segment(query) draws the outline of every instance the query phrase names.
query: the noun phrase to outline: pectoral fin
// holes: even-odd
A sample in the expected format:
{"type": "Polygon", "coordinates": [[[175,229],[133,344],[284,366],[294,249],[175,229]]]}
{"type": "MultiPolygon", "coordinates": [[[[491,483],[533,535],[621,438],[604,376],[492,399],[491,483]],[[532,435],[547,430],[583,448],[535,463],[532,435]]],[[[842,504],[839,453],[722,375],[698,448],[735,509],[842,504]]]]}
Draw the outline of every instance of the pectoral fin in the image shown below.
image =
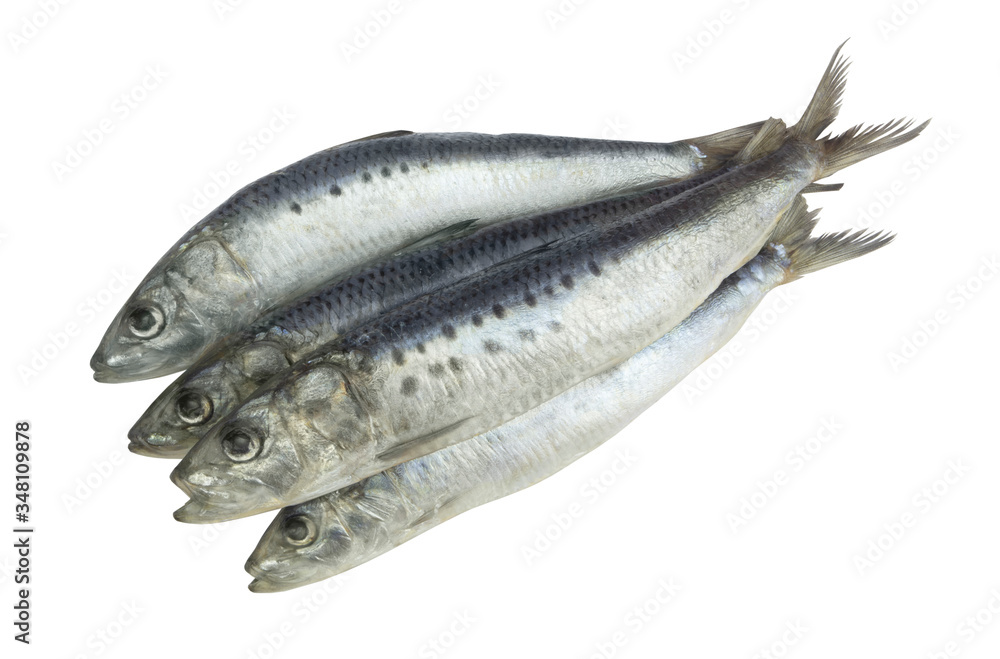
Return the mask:
{"type": "Polygon", "coordinates": [[[426,511],[408,525],[411,530],[418,530],[420,526],[429,521],[434,520],[438,523],[445,521],[464,511],[463,502],[461,496],[455,496],[446,500],[431,510],[426,511]]]}
{"type": "Polygon", "coordinates": [[[378,460],[390,466],[426,455],[469,438],[468,434],[462,432],[462,428],[475,417],[468,417],[459,421],[402,443],[390,448],[376,456],[378,460]]]}
{"type": "Polygon", "coordinates": [[[468,235],[476,231],[479,227],[479,219],[471,219],[458,222],[420,238],[397,252],[397,255],[412,252],[435,244],[457,239],[468,235]]]}

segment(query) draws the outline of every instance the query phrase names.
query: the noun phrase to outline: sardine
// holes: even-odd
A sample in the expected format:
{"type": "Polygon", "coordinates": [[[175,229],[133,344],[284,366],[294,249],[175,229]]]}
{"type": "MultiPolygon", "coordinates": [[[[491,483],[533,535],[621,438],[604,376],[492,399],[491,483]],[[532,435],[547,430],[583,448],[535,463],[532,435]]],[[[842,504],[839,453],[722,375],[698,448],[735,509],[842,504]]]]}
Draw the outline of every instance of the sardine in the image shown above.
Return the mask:
{"type": "Polygon", "coordinates": [[[364,563],[459,514],[522,489],[547,478],[612,437],[733,337],[768,292],[805,274],[874,251],[889,242],[892,236],[861,233],[809,237],[815,222],[815,212],[806,213],[804,203],[795,205],[760,254],[730,277],[682,323],[624,363],[587,380],[500,427],[469,440],[397,466],[341,490],[281,511],[266,531],[245,567],[254,578],[249,587],[254,592],[280,592],[322,580],[364,563]]]}
{"type": "Polygon", "coordinates": [[[759,252],[779,216],[807,186],[847,166],[912,139],[922,130],[897,121],[871,129],[853,128],[840,136],[817,139],[836,116],[846,63],[835,54],[801,122],[787,132],[780,120],[769,120],[745,148],[747,164],[626,220],[550,245],[412,301],[348,332],[319,356],[305,360],[260,391],[202,438],[170,476],[192,499],[174,514],[179,521],[216,522],[301,502],[499,426],[583,380],[627,359],[680,322],[731,274],[759,252]],[[756,149],[773,150],[772,154],[757,158],[756,149]]]}
{"type": "Polygon", "coordinates": [[[462,237],[461,232],[471,230],[465,223],[428,238],[431,246],[406,251],[392,259],[361,270],[309,294],[272,313],[246,331],[224,339],[169,386],[129,431],[130,451],[154,457],[181,457],[217,420],[222,419],[267,380],[288,368],[302,357],[337,338],[350,327],[371,320],[384,311],[538,247],[583,232],[656,205],[727,171],[725,167],[677,183],[643,192],[487,226],[462,237]]]}
{"type": "Polygon", "coordinates": [[[598,140],[521,134],[491,135],[469,133],[415,134],[405,131],[381,134],[322,151],[256,181],[236,193],[185,234],[153,267],[113,320],[91,361],[96,381],[123,382],[160,376],[187,368],[212,342],[242,329],[269,310],[312,289],[332,277],[386,257],[425,236],[461,221],[476,219],[483,224],[647,189],[687,178],[715,168],[741,149],[754,133],[756,126],[747,126],[708,136],[666,144],[598,140]]]}

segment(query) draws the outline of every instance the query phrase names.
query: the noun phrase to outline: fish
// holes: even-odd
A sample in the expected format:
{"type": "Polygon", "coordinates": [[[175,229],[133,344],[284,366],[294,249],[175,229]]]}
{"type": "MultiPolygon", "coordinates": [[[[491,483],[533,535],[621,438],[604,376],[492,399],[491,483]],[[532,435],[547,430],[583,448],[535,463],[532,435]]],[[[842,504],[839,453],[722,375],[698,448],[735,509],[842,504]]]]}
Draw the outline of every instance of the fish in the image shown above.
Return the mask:
{"type": "Polygon", "coordinates": [[[149,271],[111,322],[91,360],[95,381],[113,383],[153,378],[183,370],[217,340],[242,329],[282,303],[306,293],[329,278],[385,258],[441,229],[473,218],[484,224],[665,185],[715,169],[739,151],[757,130],[753,124],[702,137],[667,143],[632,142],[521,134],[425,133],[395,131],[357,140],[319,152],[257,180],[235,193],[187,232],[149,271]]]}
{"type": "Polygon", "coordinates": [[[330,494],[280,510],[244,566],[253,579],[248,588],[254,592],[276,592],[304,586],[336,575],[375,558],[459,514],[528,487],[552,475],[610,439],[724,345],[737,333],[756,307],[771,290],[817,270],[875,251],[892,241],[892,235],[861,231],[812,236],[818,211],[807,211],[804,202],[794,205],[759,254],[726,280],[686,319],[658,340],[621,364],[592,377],[496,429],[428,455],[408,461],[330,494]]]}
{"type": "Polygon", "coordinates": [[[171,479],[190,499],[174,515],[179,521],[197,523],[225,521],[304,501],[498,426],[581,381],[627,359],[688,316],[719,284],[758,252],[781,215],[807,186],[859,161],[913,139],[926,126],[897,121],[870,128],[856,127],[834,137],[818,137],[836,117],[847,66],[837,50],[800,122],[788,130],[780,120],[769,119],[744,149],[746,164],[667,201],[614,224],[550,244],[390,310],[371,323],[359,325],[312,358],[306,358],[259,391],[204,436],[171,472],[171,479]]]}
{"type": "Polygon", "coordinates": [[[395,257],[335,280],[275,311],[252,325],[249,329],[221,340],[163,391],[128,432],[130,451],[151,457],[180,458],[212,427],[214,421],[225,417],[261,385],[316,349],[337,339],[345,331],[407,301],[559,239],[579,234],[665,201],[728,171],[724,167],[680,182],[642,192],[476,228],[476,223],[462,223],[427,238],[427,246],[406,250],[395,257]]]}

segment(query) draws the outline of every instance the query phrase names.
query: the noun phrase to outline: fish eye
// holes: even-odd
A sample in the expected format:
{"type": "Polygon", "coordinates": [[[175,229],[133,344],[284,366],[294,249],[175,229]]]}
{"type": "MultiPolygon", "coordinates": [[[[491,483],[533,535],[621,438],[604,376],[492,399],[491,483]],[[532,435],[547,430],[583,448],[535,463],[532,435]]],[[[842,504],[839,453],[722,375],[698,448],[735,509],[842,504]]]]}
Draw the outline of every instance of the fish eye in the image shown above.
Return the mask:
{"type": "Polygon", "coordinates": [[[301,547],[311,544],[316,539],[316,527],[313,521],[308,517],[304,515],[297,515],[286,520],[283,526],[284,538],[290,545],[301,547]]]}
{"type": "Polygon", "coordinates": [[[136,308],[131,312],[127,318],[127,326],[132,335],[141,339],[149,339],[153,338],[161,333],[165,326],[164,316],[162,312],[158,307],[150,305],[136,308]]]}
{"type": "Polygon", "coordinates": [[[205,395],[195,392],[188,391],[181,394],[176,401],[176,411],[180,420],[187,424],[194,425],[203,423],[210,419],[213,411],[212,401],[205,395]]]}
{"type": "Polygon", "coordinates": [[[247,429],[240,428],[231,430],[225,434],[221,442],[223,450],[230,459],[236,462],[242,462],[254,459],[261,451],[263,444],[259,437],[247,429]]]}

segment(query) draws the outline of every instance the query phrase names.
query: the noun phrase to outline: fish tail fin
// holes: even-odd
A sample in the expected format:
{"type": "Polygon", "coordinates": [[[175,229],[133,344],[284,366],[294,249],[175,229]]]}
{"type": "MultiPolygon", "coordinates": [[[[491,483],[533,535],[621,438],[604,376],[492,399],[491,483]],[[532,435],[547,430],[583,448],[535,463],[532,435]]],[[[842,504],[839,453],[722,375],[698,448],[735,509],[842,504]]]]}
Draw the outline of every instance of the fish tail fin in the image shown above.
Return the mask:
{"type": "Polygon", "coordinates": [[[793,201],[781,214],[767,242],[774,247],[780,246],[786,251],[794,246],[804,243],[810,236],[818,221],[819,209],[809,210],[803,195],[799,194],[793,201]]]}
{"type": "Polygon", "coordinates": [[[846,42],[837,47],[832,57],[811,100],[801,118],[790,130],[792,135],[805,141],[812,141],[817,139],[822,132],[831,125],[838,115],[846,82],[846,75],[849,64],[848,60],[839,54],[846,42]]]}
{"type": "Polygon", "coordinates": [[[913,121],[898,119],[880,125],[867,127],[859,125],[850,128],[836,136],[824,138],[819,141],[823,154],[822,168],[818,179],[822,179],[851,165],[909,142],[920,134],[930,124],[928,120],[911,129],[913,121]]]}
{"type": "Polygon", "coordinates": [[[895,236],[886,232],[852,231],[848,230],[816,236],[812,235],[818,220],[819,209],[809,210],[803,198],[800,194],[783,213],[769,239],[770,249],[782,258],[787,275],[783,283],[791,282],[805,275],[864,255],[879,249],[892,241],[895,236]]]}
{"type": "Polygon", "coordinates": [[[838,115],[846,82],[849,61],[839,53],[845,44],[841,44],[836,50],[802,118],[788,131],[793,138],[806,143],[817,143],[822,153],[822,166],[817,181],[863,160],[901,145],[915,138],[928,125],[927,121],[911,129],[912,121],[896,120],[876,126],[855,126],[838,135],[819,138],[821,134],[831,125],[838,115]]]}
{"type": "Polygon", "coordinates": [[[807,274],[859,257],[877,250],[892,242],[896,235],[888,232],[872,232],[865,230],[852,231],[845,230],[834,233],[828,233],[809,238],[802,243],[787,251],[790,263],[788,268],[789,276],[786,281],[793,281],[807,274]]]}
{"type": "Polygon", "coordinates": [[[730,160],[745,147],[748,142],[758,133],[765,122],[758,122],[746,125],[708,135],[686,140],[685,142],[697,148],[706,158],[713,168],[718,166],[730,160]]]}
{"type": "Polygon", "coordinates": [[[768,154],[778,149],[789,136],[813,142],[835,119],[839,110],[848,64],[847,60],[839,55],[842,45],[836,50],[812,99],[800,121],[789,129],[781,120],[773,118],[686,141],[695,146],[708,158],[715,162],[734,161],[738,163],[745,163],[768,154]]]}
{"type": "Polygon", "coordinates": [[[786,138],[788,130],[782,119],[769,118],[761,124],[760,128],[738,153],[733,158],[734,162],[740,164],[747,163],[772,153],[782,146],[786,138]]]}

